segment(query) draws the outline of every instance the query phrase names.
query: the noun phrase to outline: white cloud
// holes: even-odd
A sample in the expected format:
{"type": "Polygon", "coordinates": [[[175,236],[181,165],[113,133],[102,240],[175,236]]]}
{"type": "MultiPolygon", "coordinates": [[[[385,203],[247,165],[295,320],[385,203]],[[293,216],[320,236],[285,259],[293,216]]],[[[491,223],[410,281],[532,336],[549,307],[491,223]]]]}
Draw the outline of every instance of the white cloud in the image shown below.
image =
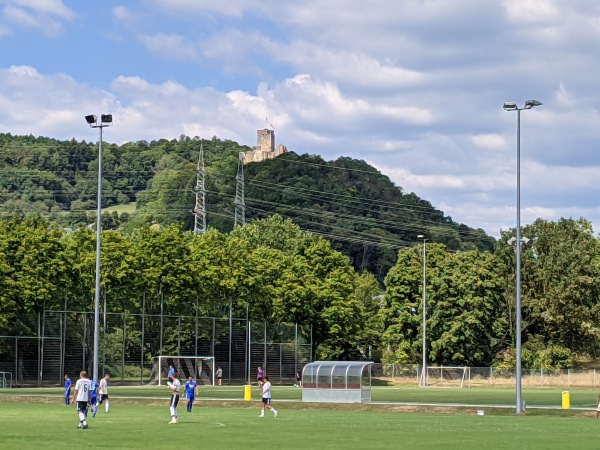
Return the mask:
{"type": "Polygon", "coordinates": [[[173,34],[168,35],[160,33],[152,36],[146,35],[138,37],[139,42],[151,52],[156,53],[164,57],[172,59],[195,60],[199,57],[193,43],[189,42],[184,36],[173,34]]]}
{"type": "Polygon", "coordinates": [[[4,18],[11,24],[18,26],[36,29],[40,30],[45,36],[55,36],[60,34],[63,30],[62,21],[72,21],[76,16],[74,12],[64,4],[62,0],[4,0],[5,5],[2,11],[4,18]]]}
{"type": "Polygon", "coordinates": [[[64,20],[73,20],[76,16],[74,12],[64,4],[62,0],[6,0],[7,3],[31,10],[32,12],[46,15],[55,16],[64,20]]]}

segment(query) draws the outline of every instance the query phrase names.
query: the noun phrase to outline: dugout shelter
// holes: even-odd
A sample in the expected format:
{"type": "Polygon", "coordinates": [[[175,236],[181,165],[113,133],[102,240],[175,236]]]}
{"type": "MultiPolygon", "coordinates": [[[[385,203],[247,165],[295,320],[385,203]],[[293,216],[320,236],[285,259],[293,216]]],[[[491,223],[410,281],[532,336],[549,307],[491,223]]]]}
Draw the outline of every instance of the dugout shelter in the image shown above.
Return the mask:
{"type": "Polygon", "coordinates": [[[371,403],[371,366],[374,362],[366,361],[316,361],[304,365],[302,376],[302,398],[304,402],[360,403],[371,403]]]}

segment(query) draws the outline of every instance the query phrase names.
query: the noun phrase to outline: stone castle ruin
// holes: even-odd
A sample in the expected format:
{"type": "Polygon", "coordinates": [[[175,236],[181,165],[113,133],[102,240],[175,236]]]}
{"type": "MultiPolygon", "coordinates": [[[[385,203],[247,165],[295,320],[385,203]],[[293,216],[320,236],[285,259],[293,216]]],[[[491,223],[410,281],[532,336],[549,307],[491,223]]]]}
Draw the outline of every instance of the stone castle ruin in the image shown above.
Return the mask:
{"type": "Polygon", "coordinates": [[[287,146],[280,144],[275,149],[275,139],[274,130],[270,129],[263,129],[261,130],[257,130],[257,144],[251,151],[241,152],[245,163],[260,162],[265,160],[274,158],[288,152],[287,146]]]}

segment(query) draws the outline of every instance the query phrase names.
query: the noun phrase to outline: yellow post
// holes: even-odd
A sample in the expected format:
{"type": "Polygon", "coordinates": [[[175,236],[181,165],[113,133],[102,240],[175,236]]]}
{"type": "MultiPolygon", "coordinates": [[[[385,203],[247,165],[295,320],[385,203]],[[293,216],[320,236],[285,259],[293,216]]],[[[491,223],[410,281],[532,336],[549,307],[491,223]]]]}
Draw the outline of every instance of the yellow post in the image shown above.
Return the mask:
{"type": "Polygon", "coordinates": [[[569,391],[563,391],[562,394],[562,409],[570,409],[570,395],[569,391]]]}
{"type": "Polygon", "coordinates": [[[251,391],[252,387],[251,385],[245,385],[244,388],[244,401],[251,401],[252,399],[252,395],[251,391]]]}

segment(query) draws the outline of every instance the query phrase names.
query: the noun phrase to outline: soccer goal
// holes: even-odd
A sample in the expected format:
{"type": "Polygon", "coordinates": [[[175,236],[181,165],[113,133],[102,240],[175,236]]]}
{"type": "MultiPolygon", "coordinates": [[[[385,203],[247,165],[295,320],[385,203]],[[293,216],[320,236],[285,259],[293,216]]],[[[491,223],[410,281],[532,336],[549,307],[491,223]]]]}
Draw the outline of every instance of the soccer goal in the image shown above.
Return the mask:
{"type": "Polygon", "coordinates": [[[0,388],[11,388],[12,386],[12,373],[10,372],[0,372],[0,388]]]}
{"type": "Polygon", "coordinates": [[[470,368],[466,367],[438,366],[428,366],[426,371],[421,371],[419,378],[419,387],[457,388],[471,387],[470,368]]]}
{"type": "Polygon", "coordinates": [[[198,384],[209,385],[215,386],[215,358],[211,356],[158,356],[152,358],[152,366],[150,380],[150,385],[156,385],[160,386],[166,384],[169,367],[172,364],[179,376],[180,380],[185,381],[191,376],[196,380],[198,384]]]}

